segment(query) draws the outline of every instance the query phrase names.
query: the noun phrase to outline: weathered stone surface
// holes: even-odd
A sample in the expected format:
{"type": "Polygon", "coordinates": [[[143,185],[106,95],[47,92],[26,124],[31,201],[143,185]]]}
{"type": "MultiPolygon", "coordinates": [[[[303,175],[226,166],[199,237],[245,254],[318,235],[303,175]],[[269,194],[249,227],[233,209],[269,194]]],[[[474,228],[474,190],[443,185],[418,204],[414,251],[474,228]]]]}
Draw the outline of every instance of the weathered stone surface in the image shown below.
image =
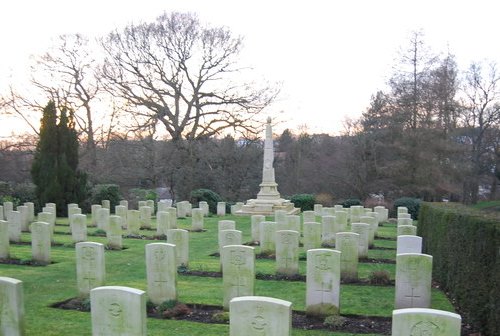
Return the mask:
{"type": "Polygon", "coordinates": [[[295,275],[299,273],[299,264],[298,260],[299,248],[299,239],[300,235],[299,232],[291,230],[279,230],[275,232],[276,236],[276,273],[286,275],[295,275]]]}
{"type": "Polygon", "coordinates": [[[221,255],[223,247],[227,246],[228,245],[241,245],[242,243],[242,233],[241,231],[228,229],[229,230],[221,230],[218,232],[218,236],[219,252],[221,255]]]}
{"type": "Polygon", "coordinates": [[[402,213],[404,214],[408,214],[408,210],[407,207],[399,206],[401,207],[397,207],[397,212],[398,218],[402,213]]]}
{"type": "Polygon", "coordinates": [[[217,216],[225,216],[226,212],[226,203],[224,202],[218,202],[217,205],[217,216]]]}
{"type": "Polygon", "coordinates": [[[140,211],[138,210],[128,210],[127,215],[127,233],[129,234],[133,234],[137,235],[140,234],[140,211]]]}
{"type": "Polygon", "coordinates": [[[335,249],[341,252],[341,262],[340,266],[341,272],[341,279],[346,281],[358,279],[358,256],[359,234],[352,232],[339,232],[336,236],[336,247],[335,249]]]}
{"type": "Polygon", "coordinates": [[[323,214],[323,205],[321,204],[314,204],[314,209],[313,207],[315,215],[316,216],[322,216],[323,214]]]}
{"type": "Polygon", "coordinates": [[[303,228],[303,247],[305,251],[312,249],[316,249],[321,247],[321,242],[322,224],[314,222],[305,222],[303,228]]]}
{"type": "Polygon", "coordinates": [[[0,259],[8,259],[10,255],[9,253],[10,249],[9,234],[9,222],[8,222],[4,220],[0,220],[0,259]]]}
{"type": "Polygon", "coordinates": [[[194,231],[202,231],[204,228],[204,214],[202,209],[198,208],[194,208],[191,212],[191,230],[194,231]]]}
{"type": "Polygon", "coordinates": [[[0,335],[11,336],[25,336],[25,318],[23,284],[21,280],[7,277],[0,277],[0,335]]]}
{"type": "Polygon", "coordinates": [[[316,222],[316,216],[315,211],[304,211],[302,214],[303,218],[302,222],[304,223],[307,222],[316,222]]]}
{"type": "Polygon", "coordinates": [[[457,314],[445,311],[432,309],[420,308],[407,308],[394,310],[392,316],[392,336],[461,336],[461,316],[457,314]]]}
{"type": "Polygon", "coordinates": [[[106,208],[106,209],[110,210],[110,201],[108,200],[102,200],[101,204],[102,206],[102,208],[106,208]]]}
{"type": "Polygon", "coordinates": [[[233,220],[219,220],[218,223],[218,232],[222,231],[223,230],[235,230],[236,228],[236,222],[233,220]]]}
{"type": "Polygon", "coordinates": [[[126,209],[127,211],[129,207],[128,201],[126,200],[120,200],[119,204],[120,206],[124,206],[126,209]]]}
{"type": "Polygon", "coordinates": [[[370,225],[365,223],[352,223],[351,226],[351,231],[355,233],[359,234],[358,249],[358,257],[361,258],[367,258],[368,256],[369,243],[370,229],[370,225]]]}
{"type": "Polygon", "coordinates": [[[177,229],[177,209],[174,207],[169,207],[165,210],[169,213],[170,217],[170,228],[173,229],[177,229]]]}
{"type": "MultiPolygon", "coordinates": [[[[44,222],[49,224],[50,225],[50,229],[51,241],[54,241],[53,234],[55,227],[54,217],[52,213],[48,212],[39,212],[37,216],[39,222],[44,222]]],[[[49,208],[45,208],[43,209],[47,209],[49,208]]]]}
{"type": "Polygon", "coordinates": [[[374,211],[378,213],[379,218],[380,222],[386,222],[388,219],[388,209],[383,206],[375,206],[374,209],[374,211]]]}
{"type": "Polygon", "coordinates": [[[232,299],[230,303],[230,336],[290,336],[292,328],[292,317],[291,302],[273,298],[254,296],[244,296],[232,299]]]}
{"type": "Polygon", "coordinates": [[[102,230],[107,231],[108,231],[109,224],[110,220],[110,210],[107,208],[102,207],[97,210],[97,227],[102,230]]]}
{"type": "Polygon", "coordinates": [[[168,300],[177,300],[177,279],[176,250],[176,246],[168,243],[151,243],[146,245],[145,244],[146,262],[147,284],[147,291],[150,301],[158,305],[168,300]]]}
{"type": "Polygon", "coordinates": [[[11,211],[9,215],[9,219],[7,221],[9,224],[9,240],[12,242],[20,242],[21,240],[21,232],[20,213],[17,211],[11,211]]]}
{"type": "Polygon", "coordinates": [[[429,308],[431,305],[431,292],[432,270],[432,256],[424,254],[410,253],[396,255],[396,272],[395,305],[395,309],[408,308],[429,308]]]}
{"type": "Polygon", "coordinates": [[[307,251],[306,311],[307,315],[320,316],[339,315],[340,301],[340,266],[341,252],[329,249],[312,249],[307,251]]]}
{"type": "Polygon", "coordinates": [[[28,222],[30,223],[34,221],[35,219],[35,210],[34,203],[32,202],[25,202],[24,205],[28,207],[28,222]]]}
{"type": "Polygon", "coordinates": [[[263,215],[252,215],[251,218],[251,233],[252,241],[256,242],[260,240],[260,230],[261,222],[265,221],[265,216],[263,215]]]}
{"type": "MultiPolygon", "coordinates": [[[[400,217],[398,218],[397,219],[397,225],[398,227],[402,225],[413,225],[413,220],[410,218],[404,217],[400,217]]],[[[405,215],[404,213],[403,215],[405,215]]]]}
{"type": "Polygon", "coordinates": [[[4,201],[6,202],[3,202],[3,208],[4,216],[5,220],[10,221],[10,216],[12,211],[14,211],[14,206],[13,202],[8,201],[4,201]]]}
{"type": "Polygon", "coordinates": [[[151,227],[151,217],[152,211],[151,207],[147,206],[142,206],[139,208],[140,216],[140,227],[143,229],[150,229],[151,227]]]}
{"type": "Polygon", "coordinates": [[[128,209],[126,206],[122,205],[119,205],[115,206],[115,215],[120,216],[122,225],[122,228],[126,230],[127,228],[127,219],[128,209]]]}
{"type": "Polygon", "coordinates": [[[287,215],[286,218],[286,230],[290,230],[299,232],[300,234],[301,230],[301,219],[299,215],[287,215]]]}
{"type": "Polygon", "coordinates": [[[203,215],[206,217],[208,217],[210,213],[209,210],[209,204],[205,201],[200,201],[198,206],[199,206],[200,209],[202,209],[203,215]]]}
{"type": "Polygon", "coordinates": [[[360,222],[360,218],[363,214],[364,216],[364,207],[362,206],[351,206],[350,209],[350,222],[352,223],[356,223],[360,222]]]}
{"type": "Polygon", "coordinates": [[[322,216],[322,236],[321,234],[322,240],[322,244],[325,245],[333,246],[335,242],[335,236],[338,231],[338,229],[335,224],[335,216],[332,216],[328,215],[326,216],[322,216]]]}
{"type": "Polygon", "coordinates": [[[92,204],[91,207],[91,226],[97,226],[98,214],[98,210],[102,208],[102,206],[98,204],[92,204]]]}
{"type": "Polygon", "coordinates": [[[77,281],[77,288],[80,296],[85,296],[89,295],[91,289],[105,285],[105,268],[104,245],[100,243],[92,242],[80,242],[75,245],[76,257],[77,281]]]}
{"type": "Polygon", "coordinates": [[[181,266],[184,267],[188,267],[189,261],[189,231],[182,229],[168,229],[166,235],[167,233],[167,243],[175,245],[176,253],[176,263],[177,267],[181,266]]]}
{"type": "Polygon", "coordinates": [[[131,336],[147,336],[146,319],[146,294],[144,291],[128,287],[116,286],[105,286],[92,289],[90,293],[91,303],[92,336],[108,336],[112,335],[131,336]]]}
{"type": "Polygon", "coordinates": [[[83,242],[87,240],[87,226],[86,224],[87,220],[86,215],[82,214],[73,214],[70,218],[70,226],[72,237],[72,241],[76,243],[79,242],[83,242]]]}
{"type": "Polygon", "coordinates": [[[276,224],[275,222],[263,221],[260,228],[261,233],[260,238],[260,249],[261,253],[271,254],[275,253],[275,240],[276,224]]]}
{"type": "Polygon", "coordinates": [[[335,224],[337,232],[344,232],[347,230],[348,222],[348,212],[346,211],[340,211],[340,210],[335,212],[335,224]]]}
{"type": "Polygon", "coordinates": [[[276,227],[277,230],[286,230],[287,228],[287,218],[286,220],[287,212],[284,210],[275,210],[274,215],[274,222],[275,222],[277,226],[276,227]]]}
{"type": "Polygon", "coordinates": [[[19,210],[20,215],[21,229],[22,231],[27,232],[29,231],[29,215],[28,210],[29,210],[27,206],[18,206],[17,209],[18,212],[19,210]]]}
{"type": "Polygon", "coordinates": [[[255,277],[255,255],[254,248],[252,247],[240,245],[229,245],[222,248],[221,258],[222,262],[223,284],[223,306],[225,310],[229,309],[229,303],[233,298],[241,296],[249,296],[254,295],[255,277]]]}
{"type": "Polygon", "coordinates": [[[377,223],[376,225],[376,220],[371,216],[360,216],[359,221],[361,223],[369,224],[369,229],[370,227],[369,234],[369,245],[370,247],[373,246],[376,232],[376,230],[378,227],[377,223]]]}
{"type": "Polygon", "coordinates": [[[397,238],[397,254],[408,253],[418,253],[418,254],[422,253],[422,238],[418,236],[412,235],[399,235],[397,238]]]}
{"type": "Polygon", "coordinates": [[[156,227],[157,225],[157,231],[156,231],[158,235],[166,235],[167,232],[170,228],[170,215],[168,212],[164,211],[158,211],[157,214],[156,227]]]}
{"type": "Polygon", "coordinates": [[[49,264],[51,261],[51,243],[50,224],[43,222],[33,222],[31,225],[31,237],[32,241],[31,245],[32,249],[32,259],[37,262],[45,264],[49,264]]]}
{"type": "Polygon", "coordinates": [[[109,248],[114,249],[118,249],[118,250],[122,249],[122,234],[121,221],[121,217],[114,215],[113,215],[109,217],[109,224],[108,229],[106,232],[107,240],[107,244],[109,248]]]}
{"type": "Polygon", "coordinates": [[[403,235],[416,235],[417,229],[417,227],[412,225],[399,225],[397,228],[397,234],[398,236],[403,235]]]}

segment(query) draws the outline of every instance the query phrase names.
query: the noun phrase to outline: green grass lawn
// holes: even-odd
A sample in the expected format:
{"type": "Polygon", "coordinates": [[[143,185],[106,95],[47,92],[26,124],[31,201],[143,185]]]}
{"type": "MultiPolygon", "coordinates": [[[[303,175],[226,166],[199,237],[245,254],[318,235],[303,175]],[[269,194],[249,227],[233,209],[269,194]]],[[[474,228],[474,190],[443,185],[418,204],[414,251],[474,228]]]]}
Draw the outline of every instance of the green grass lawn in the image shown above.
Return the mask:
{"type": "MultiPolygon", "coordinates": [[[[90,313],[50,308],[52,304],[77,296],[75,256],[74,247],[70,235],[64,234],[69,232],[68,220],[62,218],[57,220],[55,239],[57,245],[51,249],[53,264],[46,266],[35,266],[0,264],[0,275],[23,280],[27,335],[91,335],[90,313]]],[[[106,271],[106,285],[120,285],[146,290],[145,245],[156,241],[124,238],[124,249],[120,251],[105,250],[106,271]]],[[[349,284],[342,284],[341,289],[341,314],[390,317],[394,303],[394,286],[376,286],[349,284]]],[[[190,270],[219,271],[219,258],[209,255],[218,251],[217,240],[217,223],[220,217],[210,217],[205,219],[206,232],[189,232],[190,270]]],[[[180,302],[215,305],[222,306],[222,279],[179,274],[178,280],[178,293],[180,302]]],[[[230,332],[227,324],[209,324],[171,320],[147,319],[148,335],[226,335],[230,332]]],[[[293,309],[301,311],[305,310],[305,282],[296,281],[256,280],[255,295],[279,298],[293,302],[293,309]]],[[[378,235],[381,239],[375,239],[375,249],[369,250],[369,259],[395,259],[396,253],[396,225],[386,224],[380,227],[378,235]]],[[[395,265],[387,263],[359,263],[359,278],[367,279],[373,271],[385,269],[389,272],[391,279],[394,279],[395,265]]],[[[432,308],[453,311],[453,307],[442,291],[432,289],[432,308]]],[[[243,242],[250,242],[250,218],[227,216],[223,219],[231,219],[236,221],[236,229],[243,231],[243,242]]],[[[31,245],[11,244],[11,257],[26,260],[31,259],[31,245]]],[[[273,260],[256,259],[256,272],[263,274],[275,274],[275,264],[273,260]]],[[[342,336],[351,334],[313,330],[307,331],[294,329],[292,335],[327,335],[342,336]]],[[[190,219],[179,219],[179,228],[190,229],[190,219]]],[[[106,243],[106,239],[102,237],[88,236],[89,241],[106,243]]],[[[305,274],[306,261],[300,260],[300,274],[305,274]]],[[[30,234],[23,232],[22,242],[30,242],[30,234]]],[[[142,235],[153,236],[156,231],[141,231],[142,235]]],[[[96,228],[89,228],[89,233],[95,232],[96,228]]],[[[259,248],[255,247],[258,254],[259,248]]]]}

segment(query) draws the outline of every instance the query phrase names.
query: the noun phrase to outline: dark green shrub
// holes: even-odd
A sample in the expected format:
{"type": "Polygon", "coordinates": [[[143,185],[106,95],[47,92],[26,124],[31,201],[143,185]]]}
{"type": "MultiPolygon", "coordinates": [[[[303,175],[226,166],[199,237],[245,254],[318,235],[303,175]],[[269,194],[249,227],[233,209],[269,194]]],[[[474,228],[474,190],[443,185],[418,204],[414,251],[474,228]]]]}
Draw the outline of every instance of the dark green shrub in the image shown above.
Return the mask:
{"type": "Polygon", "coordinates": [[[91,196],[91,200],[92,204],[101,204],[102,200],[110,200],[110,209],[113,210],[116,205],[119,205],[120,200],[123,199],[121,195],[119,186],[115,184],[100,184],[94,186],[92,190],[91,196]]]}
{"type": "Polygon", "coordinates": [[[401,197],[403,198],[396,199],[394,202],[393,208],[395,212],[393,213],[397,216],[397,208],[400,207],[405,207],[408,209],[408,213],[412,216],[413,219],[418,219],[418,214],[420,206],[421,200],[416,198],[406,197],[401,197]]]}
{"type": "Polygon", "coordinates": [[[290,200],[295,206],[301,209],[301,211],[307,211],[312,210],[314,209],[315,199],[314,195],[310,194],[296,194],[291,197],[290,200]]]}
{"type": "Polygon", "coordinates": [[[205,201],[207,202],[209,207],[209,211],[214,214],[216,214],[217,210],[217,203],[222,201],[222,199],[220,195],[211,190],[207,189],[196,189],[191,192],[190,196],[190,200],[193,205],[197,204],[201,201],[205,201]]]}
{"type": "Polygon", "coordinates": [[[362,203],[360,199],[353,198],[351,199],[347,199],[341,203],[344,208],[350,208],[351,206],[355,206],[362,205],[362,203]]]}
{"type": "Polygon", "coordinates": [[[327,316],[324,320],[323,325],[330,328],[336,329],[340,328],[345,324],[347,320],[346,318],[339,315],[329,315],[331,316],[327,316]]]}
{"type": "Polygon", "coordinates": [[[221,312],[217,313],[214,313],[211,318],[211,321],[214,323],[225,324],[229,323],[229,312],[221,312]]]}
{"type": "Polygon", "coordinates": [[[500,244],[500,216],[492,214],[486,214],[477,210],[457,204],[449,203],[431,203],[423,202],[420,208],[418,228],[418,235],[423,238],[423,252],[433,256],[433,277],[449,295],[460,309],[462,317],[484,335],[500,335],[500,277],[500,257],[498,253],[500,244]]]}

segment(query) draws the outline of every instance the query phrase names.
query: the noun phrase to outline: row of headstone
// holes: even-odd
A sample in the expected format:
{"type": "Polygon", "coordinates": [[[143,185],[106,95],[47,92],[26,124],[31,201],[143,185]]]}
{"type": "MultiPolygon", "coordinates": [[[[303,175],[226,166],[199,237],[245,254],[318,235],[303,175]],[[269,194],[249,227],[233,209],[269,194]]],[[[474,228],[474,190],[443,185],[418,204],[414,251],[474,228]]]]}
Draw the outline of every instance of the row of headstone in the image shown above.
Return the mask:
{"type": "MultiPolygon", "coordinates": [[[[134,288],[122,286],[100,286],[90,290],[92,335],[122,335],[147,336],[146,292],[134,288]]],[[[235,297],[229,301],[229,310],[230,318],[229,335],[234,336],[246,335],[251,336],[290,336],[292,329],[292,303],[284,300],[267,297],[249,295],[235,297]]],[[[457,314],[440,310],[420,308],[394,309],[392,316],[392,336],[434,335],[439,336],[459,336],[461,329],[461,317],[457,314]]],[[[0,296],[2,300],[0,307],[0,335],[20,336],[25,334],[25,317],[23,291],[23,282],[17,279],[5,277],[0,277],[0,296]]],[[[318,282],[319,286],[311,289],[311,295],[307,299],[315,302],[335,302],[335,294],[332,294],[329,286],[337,281],[325,272],[318,282]]],[[[336,258],[319,251],[318,258],[322,260],[321,267],[327,270],[335,265],[330,261],[336,258]]]]}
{"type": "Polygon", "coordinates": [[[372,215],[376,219],[378,223],[387,221],[389,214],[389,210],[383,206],[376,206],[373,208],[366,208],[362,206],[352,206],[349,208],[343,208],[342,205],[336,205],[333,207],[325,207],[320,204],[315,204],[313,212],[315,216],[319,217],[326,216],[336,216],[336,214],[340,212],[344,212],[347,220],[351,223],[359,222],[360,217],[368,214],[372,215]],[[370,213],[376,213],[373,215],[370,213]]]}

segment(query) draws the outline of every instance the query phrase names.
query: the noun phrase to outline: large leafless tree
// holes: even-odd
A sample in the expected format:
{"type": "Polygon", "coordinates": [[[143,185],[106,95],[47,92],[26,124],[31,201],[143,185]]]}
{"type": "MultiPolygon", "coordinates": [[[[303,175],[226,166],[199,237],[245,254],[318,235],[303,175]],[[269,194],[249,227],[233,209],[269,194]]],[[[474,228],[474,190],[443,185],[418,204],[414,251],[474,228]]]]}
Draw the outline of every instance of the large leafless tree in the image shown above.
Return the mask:
{"type": "Polygon", "coordinates": [[[203,25],[193,13],[172,13],[159,16],[154,23],[131,24],[121,31],[114,31],[100,41],[107,55],[102,75],[107,79],[107,89],[116,96],[123,98],[127,111],[132,115],[134,120],[140,120],[139,127],[148,127],[155,124],[163,125],[169,136],[174,140],[186,139],[190,140],[204,138],[219,134],[228,129],[247,132],[254,131],[255,116],[271,103],[277,92],[276,88],[267,85],[260,87],[248,79],[245,69],[236,65],[242,45],[242,37],[234,37],[229,30],[223,27],[211,27],[203,25]]]}

